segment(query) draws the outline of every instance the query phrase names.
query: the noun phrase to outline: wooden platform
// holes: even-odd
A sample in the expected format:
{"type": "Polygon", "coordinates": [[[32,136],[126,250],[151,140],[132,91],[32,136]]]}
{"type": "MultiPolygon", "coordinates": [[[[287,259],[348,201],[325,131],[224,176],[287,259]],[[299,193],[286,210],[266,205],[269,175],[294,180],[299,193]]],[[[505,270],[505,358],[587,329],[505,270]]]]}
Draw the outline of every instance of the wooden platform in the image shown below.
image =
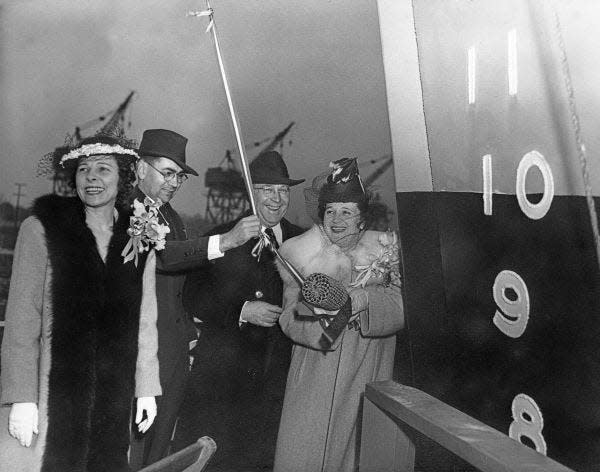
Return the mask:
{"type": "Polygon", "coordinates": [[[484,472],[573,472],[564,466],[427,394],[414,388],[398,384],[392,381],[384,381],[367,385],[365,394],[361,443],[360,472],[404,471],[409,472],[415,471],[415,432],[421,433],[449,451],[484,472]]]}

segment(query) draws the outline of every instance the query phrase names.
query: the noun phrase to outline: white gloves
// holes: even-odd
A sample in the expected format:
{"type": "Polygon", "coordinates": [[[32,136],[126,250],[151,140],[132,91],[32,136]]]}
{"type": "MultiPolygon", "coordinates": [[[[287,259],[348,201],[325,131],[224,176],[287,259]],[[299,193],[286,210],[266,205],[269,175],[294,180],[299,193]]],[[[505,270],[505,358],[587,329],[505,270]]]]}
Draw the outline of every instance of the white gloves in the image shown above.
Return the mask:
{"type": "Polygon", "coordinates": [[[326,310],[322,308],[318,307],[312,307],[313,312],[317,315],[323,315],[334,316],[338,314],[340,310],[326,310]]]}
{"type": "MultiPolygon", "coordinates": [[[[8,429],[11,436],[18,440],[21,445],[30,448],[34,434],[38,434],[38,409],[36,403],[13,403],[9,415],[8,429]]],[[[153,423],[157,414],[157,409],[156,402],[154,397],[142,397],[137,399],[136,417],[135,421],[140,432],[145,433],[153,423]],[[147,418],[142,421],[144,410],[147,418]]]]}
{"type": "Polygon", "coordinates": [[[13,403],[9,415],[9,434],[13,437],[18,440],[21,445],[26,447],[30,447],[33,439],[33,434],[38,434],[38,409],[36,403],[13,403]]]}
{"type": "Polygon", "coordinates": [[[157,408],[156,404],[155,397],[141,397],[137,399],[135,423],[138,425],[138,432],[144,433],[148,430],[153,423],[156,417],[157,413],[157,408]],[[142,422],[144,410],[146,413],[146,418],[142,422]]]}

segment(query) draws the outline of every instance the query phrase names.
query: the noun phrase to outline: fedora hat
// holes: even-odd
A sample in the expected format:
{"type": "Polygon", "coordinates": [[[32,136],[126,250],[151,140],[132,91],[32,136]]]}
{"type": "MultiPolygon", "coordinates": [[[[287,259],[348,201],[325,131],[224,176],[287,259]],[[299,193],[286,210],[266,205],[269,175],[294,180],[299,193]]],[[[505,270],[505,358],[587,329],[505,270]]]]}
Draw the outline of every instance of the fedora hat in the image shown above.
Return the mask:
{"type": "Polygon", "coordinates": [[[250,171],[253,183],[262,184],[271,184],[275,185],[280,184],[291,186],[297,185],[305,181],[305,179],[290,179],[288,171],[281,155],[275,151],[268,151],[257,156],[250,164],[250,171]]]}
{"type": "Polygon", "coordinates": [[[185,150],[188,139],[173,131],[162,129],[150,129],[144,131],[138,150],[140,157],[148,156],[153,157],[162,157],[167,158],[173,161],[182,168],[185,173],[198,176],[198,173],[192,168],[186,164],[186,157],[185,150]]]}

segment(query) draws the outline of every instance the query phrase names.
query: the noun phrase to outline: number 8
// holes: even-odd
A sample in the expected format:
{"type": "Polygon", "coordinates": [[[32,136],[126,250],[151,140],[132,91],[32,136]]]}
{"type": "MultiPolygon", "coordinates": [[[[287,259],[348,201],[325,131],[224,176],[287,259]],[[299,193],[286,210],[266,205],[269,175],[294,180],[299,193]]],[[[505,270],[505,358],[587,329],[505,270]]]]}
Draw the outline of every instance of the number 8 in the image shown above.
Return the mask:
{"type": "Polygon", "coordinates": [[[509,437],[520,442],[522,437],[527,437],[534,443],[536,451],[542,454],[546,455],[547,451],[547,446],[544,438],[542,432],[544,422],[541,412],[535,401],[530,397],[521,393],[516,396],[513,400],[511,408],[512,414],[514,420],[509,427],[509,437]]]}

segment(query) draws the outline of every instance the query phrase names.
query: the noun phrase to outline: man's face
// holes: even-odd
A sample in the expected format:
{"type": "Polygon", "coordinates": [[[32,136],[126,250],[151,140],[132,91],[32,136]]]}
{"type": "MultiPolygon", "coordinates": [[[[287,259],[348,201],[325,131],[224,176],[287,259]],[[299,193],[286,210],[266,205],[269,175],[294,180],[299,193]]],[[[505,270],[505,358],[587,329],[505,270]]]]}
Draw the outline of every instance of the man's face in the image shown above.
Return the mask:
{"type": "Polygon", "coordinates": [[[153,158],[149,160],[141,159],[138,164],[137,170],[138,186],[146,195],[154,200],[159,199],[164,203],[169,202],[181,185],[183,173],[182,168],[173,161],[167,158],[161,157],[159,158],[153,158]]]}
{"type": "Polygon", "coordinates": [[[288,185],[258,184],[254,184],[254,189],[255,201],[258,215],[263,225],[270,227],[277,225],[285,215],[289,206],[290,190],[288,185]]]}

